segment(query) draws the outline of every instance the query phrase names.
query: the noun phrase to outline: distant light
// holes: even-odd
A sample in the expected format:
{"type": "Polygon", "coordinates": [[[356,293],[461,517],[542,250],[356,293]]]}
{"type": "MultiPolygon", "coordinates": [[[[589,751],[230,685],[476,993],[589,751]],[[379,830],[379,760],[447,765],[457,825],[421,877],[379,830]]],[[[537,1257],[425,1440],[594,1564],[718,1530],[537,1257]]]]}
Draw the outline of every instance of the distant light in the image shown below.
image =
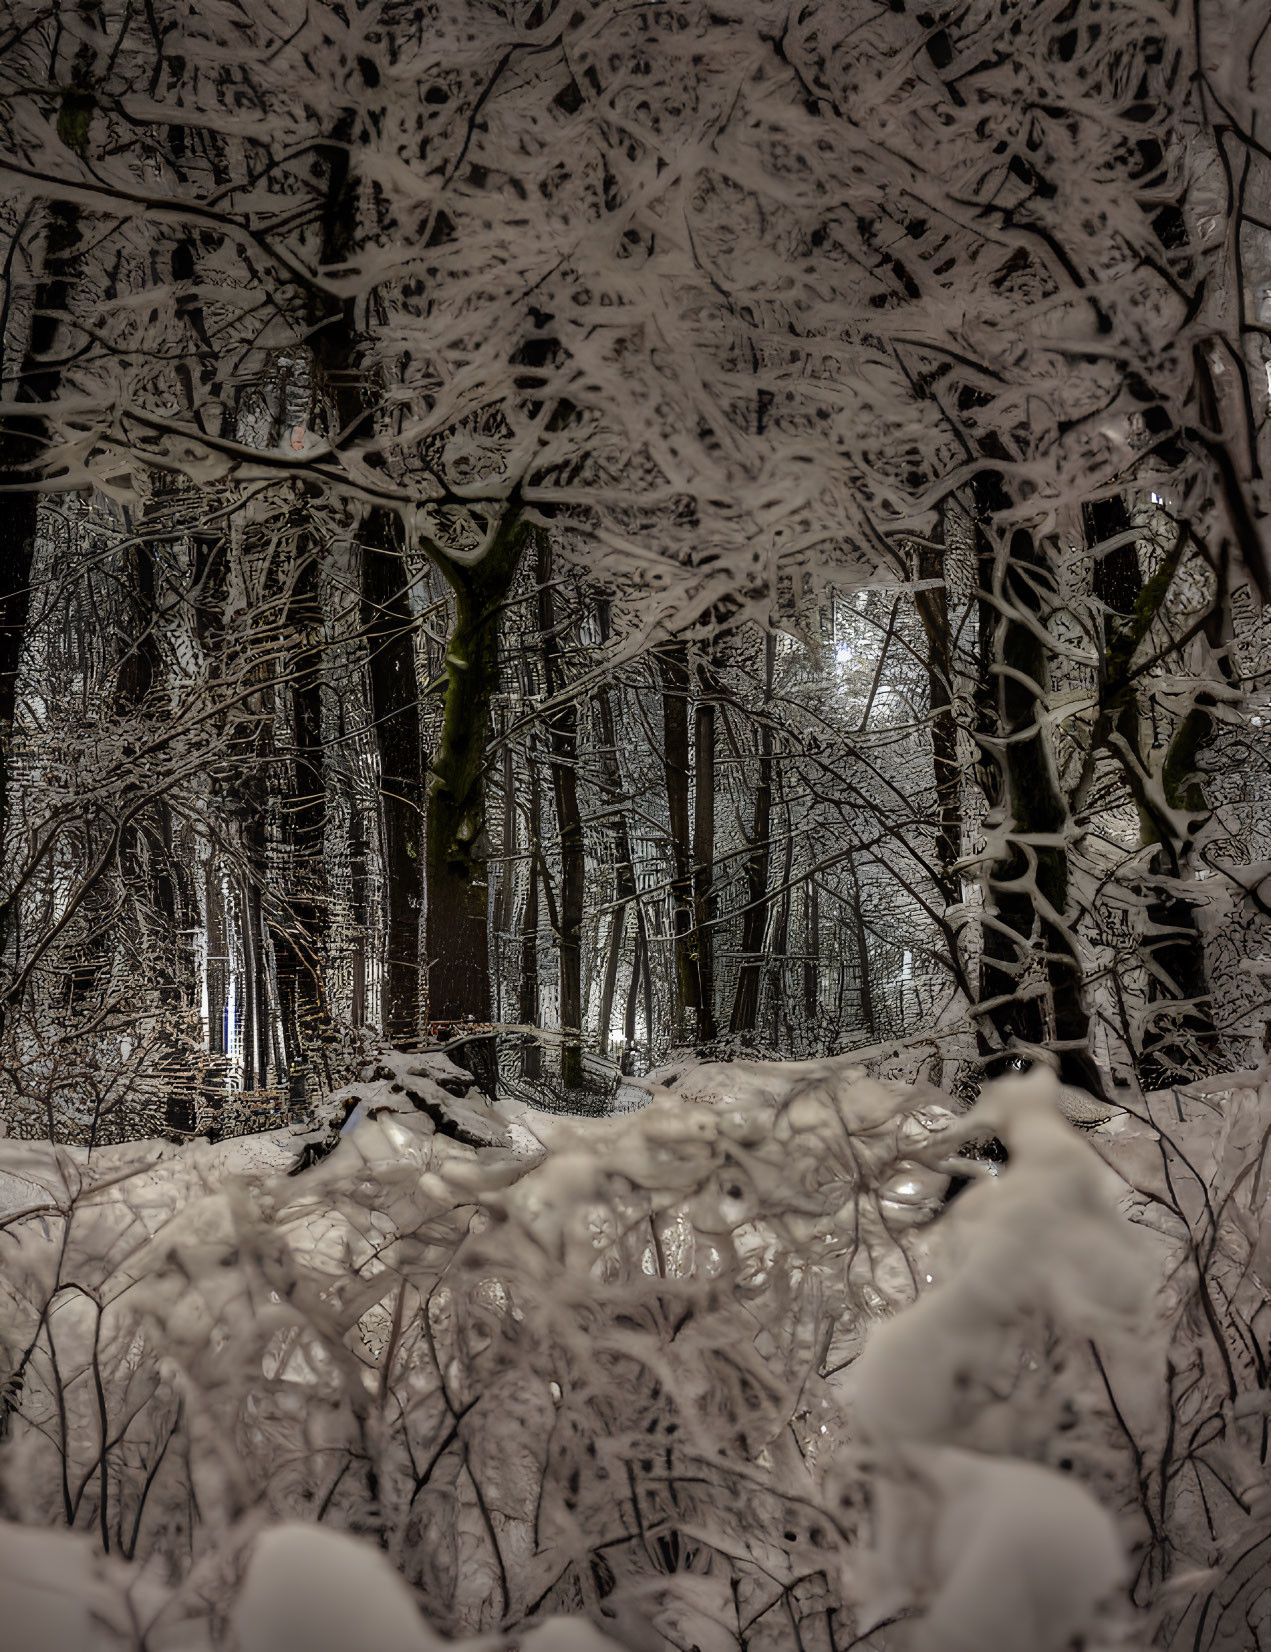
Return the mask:
{"type": "Polygon", "coordinates": [[[1158,505],[1163,503],[1163,496],[1154,492],[1150,494],[1151,502],[1158,505]]]}

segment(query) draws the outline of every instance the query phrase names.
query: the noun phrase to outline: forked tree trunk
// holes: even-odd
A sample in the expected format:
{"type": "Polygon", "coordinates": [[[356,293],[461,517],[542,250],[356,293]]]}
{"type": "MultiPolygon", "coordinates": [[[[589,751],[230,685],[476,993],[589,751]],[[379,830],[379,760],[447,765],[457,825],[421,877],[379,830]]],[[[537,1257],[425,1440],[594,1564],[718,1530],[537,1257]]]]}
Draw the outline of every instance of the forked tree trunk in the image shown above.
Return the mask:
{"type": "Polygon", "coordinates": [[[428,1018],[435,1033],[445,1041],[461,1039],[452,1052],[474,1075],[486,1094],[493,1095],[498,1079],[494,1036],[472,1036],[470,1028],[489,1029],[491,1010],[485,771],[492,698],[498,683],[498,624],[530,530],[509,505],[481,560],[471,564],[458,562],[435,549],[434,558],[454,592],[456,615],[448,646],[442,733],[432,762],[427,807],[427,896],[428,1018]]]}

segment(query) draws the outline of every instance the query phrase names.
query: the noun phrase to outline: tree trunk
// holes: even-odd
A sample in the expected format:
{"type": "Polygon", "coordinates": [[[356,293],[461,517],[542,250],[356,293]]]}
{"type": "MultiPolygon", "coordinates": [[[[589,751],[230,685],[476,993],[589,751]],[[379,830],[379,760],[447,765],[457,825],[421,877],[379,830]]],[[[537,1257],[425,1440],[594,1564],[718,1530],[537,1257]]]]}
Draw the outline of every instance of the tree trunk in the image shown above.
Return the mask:
{"type": "Polygon", "coordinates": [[[701,992],[694,939],[693,861],[690,837],[690,760],[688,726],[689,681],[686,644],[676,641],[662,646],[657,655],[663,688],[664,769],[669,819],[669,841],[672,862],[671,895],[675,992],[672,1010],[671,1039],[681,1045],[700,1021],[701,992]]]}
{"type": "MultiPolygon", "coordinates": [[[[515,780],[515,755],[513,742],[507,738],[506,720],[501,717],[498,737],[502,744],[502,771],[501,780],[502,824],[501,851],[508,870],[500,878],[493,902],[492,923],[496,939],[511,932],[515,919],[515,877],[514,868],[518,853],[519,836],[515,780]]],[[[496,963],[496,986],[498,982],[498,972],[496,963]]]]}
{"type": "MultiPolygon", "coordinates": [[[[1092,745],[1108,751],[1117,761],[1138,808],[1142,846],[1154,847],[1142,888],[1149,1001],[1160,1009],[1146,1019],[1138,1063],[1140,1080],[1148,1090],[1209,1073],[1219,1056],[1210,985],[1196,902],[1184,887],[1193,878],[1192,849],[1196,828],[1211,812],[1195,774],[1197,755],[1213,734],[1212,698],[1202,691],[1175,730],[1162,764],[1161,783],[1168,808],[1163,811],[1142,778],[1148,771],[1143,722],[1132,675],[1135,657],[1164,604],[1188,540],[1183,529],[1176,546],[1146,585],[1133,540],[1095,557],[1093,591],[1108,611],[1100,683],[1100,704],[1092,745]],[[1186,831],[1178,829],[1181,817],[1190,820],[1186,831]]],[[[1120,497],[1085,507],[1086,540],[1092,547],[1129,532],[1132,522],[1120,497]]],[[[1217,658],[1223,659],[1221,635],[1208,638],[1217,658]]]]}
{"type": "Polygon", "coordinates": [[[766,926],[771,839],[773,734],[767,711],[773,684],[775,661],[775,635],[769,630],[765,635],[764,714],[758,733],[758,758],[753,821],[745,867],[745,905],[743,913],[741,943],[742,958],[730,1017],[730,1033],[754,1037],[757,1025],[763,964],[763,943],[766,926]]]}
{"type": "MultiPolygon", "coordinates": [[[[639,906],[626,807],[627,801],[618,756],[616,725],[611,686],[606,682],[598,689],[596,704],[601,740],[599,759],[606,810],[611,812],[611,855],[614,868],[614,911],[602,995],[599,1033],[601,1054],[606,1055],[627,909],[635,907],[637,923],[633,946],[633,961],[627,1013],[624,1017],[624,1039],[629,1049],[633,1036],[634,1007],[637,1002],[641,963],[640,942],[644,920],[639,906]]],[[[602,599],[596,606],[602,648],[609,642],[609,604],[602,599]]]]}
{"type": "MultiPolygon", "coordinates": [[[[28,619],[39,504],[38,470],[47,436],[42,412],[9,416],[0,421],[0,485],[17,490],[6,495],[0,513],[0,854],[10,865],[10,784],[21,653],[28,619]]],[[[56,401],[61,382],[61,367],[54,355],[60,329],[58,317],[67,313],[76,255],[80,242],[80,212],[74,204],[56,201],[49,206],[42,279],[36,289],[30,332],[14,396],[38,410],[56,401]]],[[[6,981],[14,974],[9,957],[13,913],[10,901],[0,899],[0,983],[0,1036],[12,1007],[6,981]]],[[[84,130],[74,117],[92,109],[91,95],[69,92],[63,99],[57,130],[69,147],[82,151],[84,130]]]]}
{"type": "MultiPolygon", "coordinates": [[[[627,821],[620,801],[621,787],[614,744],[614,724],[608,689],[602,688],[598,697],[603,749],[601,761],[603,781],[615,814],[611,836],[615,910],[612,917],[609,946],[602,992],[599,1033],[601,1055],[607,1054],[618,971],[627,911],[636,901],[636,887],[627,821]]],[[[633,963],[633,971],[638,972],[638,966],[633,963]]]]}
{"type": "Polygon", "coordinates": [[[289,683],[280,685],[280,693],[289,691],[295,746],[290,792],[282,801],[287,882],[282,902],[271,902],[271,925],[290,1105],[301,1110],[308,1096],[308,1076],[314,1047],[331,1036],[332,1023],[325,982],[327,907],[324,873],[324,839],[326,812],[326,782],[321,696],[323,637],[317,582],[317,553],[309,550],[296,569],[286,617],[291,636],[289,683]]]}
{"type": "MultiPolygon", "coordinates": [[[[379,750],[386,909],[385,965],[381,1017],[386,1038],[397,1047],[414,1047],[420,1034],[422,965],[420,945],[424,856],[424,795],[418,686],[401,525],[390,511],[377,507],[366,511],[357,534],[363,548],[362,601],[368,648],[371,708],[379,750]]],[[[375,392],[363,369],[354,297],[337,298],[315,284],[308,292],[310,339],[322,389],[331,400],[336,439],[349,443],[374,427],[375,392]]],[[[325,170],[320,227],[320,264],[339,267],[354,253],[359,216],[352,144],[359,115],[351,106],[338,110],[327,141],[316,146],[325,170]]]]}
{"type": "Polygon", "coordinates": [[[598,1033],[598,1048],[600,1056],[608,1058],[614,999],[624,936],[627,901],[618,896],[614,903],[607,940],[604,974],[602,978],[598,1033]]]}
{"type": "Polygon", "coordinates": [[[804,887],[804,901],[805,953],[803,967],[803,1006],[809,1041],[808,1054],[815,1049],[819,1000],[819,968],[820,946],[819,893],[815,877],[809,877],[804,887]]]}
{"type": "MultiPolygon", "coordinates": [[[[519,1018],[523,1026],[537,1029],[540,1023],[540,1004],[538,963],[540,823],[541,801],[538,773],[531,751],[529,758],[529,819],[526,891],[520,930],[520,971],[519,1018]]],[[[522,1047],[521,1070],[527,1080],[538,1081],[542,1073],[542,1047],[536,1032],[527,1036],[522,1047]]]]}
{"type": "Polygon", "coordinates": [[[380,757],[380,792],[387,902],[386,957],[383,1009],[384,1033],[393,1046],[412,1049],[419,1038],[421,989],[420,933],[424,811],[420,717],[412,622],[407,597],[407,575],[401,552],[395,548],[395,521],[387,512],[375,510],[363,520],[362,612],[367,640],[371,709],[380,757]]]}
{"type": "Polygon", "coordinates": [[[499,615],[510,590],[529,531],[509,505],[486,553],[475,564],[460,563],[434,549],[434,558],[454,592],[457,616],[449,642],[442,733],[432,764],[427,807],[427,895],[428,1017],[436,1033],[445,1040],[464,1039],[454,1053],[492,1097],[497,1083],[497,1051],[493,1037],[473,1038],[464,1030],[473,1026],[488,1028],[492,1014],[489,964],[487,843],[484,780],[492,698],[498,683],[499,615]]]}
{"type": "Polygon", "coordinates": [[[632,973],[629,984],[624,1017],[624,1035],[625,1047],[622,1065],[623,1072],[632,1071],[632,1054],[636,1041],[636,1014],[642,982],[646,1020],[647,1048],[650,1058],[653,1046],[653,998],[648,927],[643,905],[636,901],[636,931],[632,973]]]}
{"type": "MultiPolygon", "coordinates": [[[[427,1000],[431,1029],[444,1040],[461,1039],[454,1052],[491,1096],[498,1080],[494,1038],[471,1039],[464,1029],[489,1025],[491,1017],[484,772],[492,696],[497,685],[498,614],[511,586],[527,533],[516,506],[508,505],[484,555],[475,563],[460,562],[432,543],[425,550],[453,591],[457,616],[448,647],[442,734],[431,767],[425,818],[427,1000]]],[[[346,442],[374,424],[375,402],[359,369],[354,299],[335,302],[315,286],[311,295],[313,348],[334,399],[341,439],[346,442]]],[[[341,110],[322,149],[326,171],[322,221],[322,263],[339,266],[353,253],[359,205],[350,147],[358,115],[351,107],[341,110]]],[[[390,868],[389,1022],[413,1039],[418,1019],[417,954],[407,932],[416,914],[403,903],[416,900],[417,878],[411,877],[409,898],[390,868]]],[[[397,804],[393,823],[385,822],[391,857],[419,862],[418,823],[408,818],[415,797],[413,785],[397,804]]],[[[419,736],[414,686],[408,698],[394,708],[395,737],[404,748],[407,703],[416,744],[419,736]]],[[[389,542],[377,525],[384,512],[369,512],[367,537],[372,556],[384,553],[389,542]]],[[[392,664],[396,654],[390,644],[384,671],[408,681],[392,664]]],[[[402,778],[409,781],[417,759],[403,750],[400,766],[412,765],[402,778]]],[[[381,614],[395,617],[392,602],[379,604],[381,614]]]]}
{"type": "Polygon", "coordinates": [[[878,1037],[878,1023],[874,1000],[869,941],[863,913],[859,876],[854,855],[847,859],[847,868],[852,888],[852,910],[853,930],[860,984],[859,991],[860,1023],[870,1041],[878,1037]]]}
{"type": "Polygon", "coordinates": [[[1054,592],[1054,574],[1047,554],[1026,531],[1017,529],[993,586],[1002,605],[993,626],[991,661],[997,680],[997,731],[991,743],[1000,769],[1005,853],[987,872],[981,999],[993,1002],[989,1014],[1006,1048],[1046,1044],[1045,990],[1021,995],[1023,980],[1037,948],[1045,970],[1061,1078],[1103,1098],[1106,1086],[1093,1056],[1090,1014],[1085,1002],[1081,967],[1067,919],[1068,867],[1062,836],[1068,816],[1067,801],[1061,793],[1045,723],[1048,671],[1047,647],[1035,626],[1042,625],[1043,599],[1054,592]]]}
{"type": "Polygon", "coordinates": [[[1149,998],[1156,1007],[1145,1023],[1139,1076],[1145,1089],[1158,1088],[1218,1072],[1222,1058],[1214,1016],[1212,994],[1198,914],[1199,904],[1185,889],[1194,876],[1191,851],[1195,832],[1179,835],[1176,822],[1181,815],[1188,815],[1196,826],[1210,815],[1209,805],[1196,772],[1198,754],[1214,734],[1213,700],[1201,694],[1173,735],[1162,769],[1162,785],[1170,812],[1140,808],[1145,843],[1154,843],[1145,913],[1149,998]]]}
{"type": "Polygon", "coordinates": [[[701,695],[694,710],[693,937],[698,988],[697,1039],[705,1043],[715,1038],[714,983],[713,875],[715,852],[715,706],[709,696],[714,686],[705,667],[698,670],[701,695]]]}
{"type": "Polygon", "coordinates": [[[918,552],[918,572],[921,581],[935,580],[940,583],[915,591],[915,604],[927,642],[926,667],[930,708],[933,769],[937,822],[935,857],[938,890],[947,907],[957,904],[962,900],[961,877],[954,869],[961,857],[961,776],[957,748],[957,727],[954,711],[952,641],[942,552],[926,547],[918,552]]]}
{"type": "Polygon", "coordinates": [[[781,893],[777,904],[768,960],[768,1006],[771,1044],[775,1047],[789,1046],[790,1018],[784,990],[792,896],[791,882],[794,854],[794,837],[788,802],[785,807],[786,833],[779,884],[781,893]],[[784,1015],[785,1023],[784,1039],[781,1024],[784,1015]]]}
{"type": "MultiPolygon", "coordinates": [[[[549,760],[559,837],[562,873],[559,912],[560,929],[557,935],[561,1048],[561,1083],[569,1090],[586,1086],[582,1047],[582,929],[584,912],[585,846],[577,783],[577,709],[573,702],[562,699],[547,715],[549,760]]],[[[565,684],[557,632],[550,543],[545,533],[537,534],[537,565],[540,642],[544,672],[544,686],[549,702],[564,694],[565,684]]]]}

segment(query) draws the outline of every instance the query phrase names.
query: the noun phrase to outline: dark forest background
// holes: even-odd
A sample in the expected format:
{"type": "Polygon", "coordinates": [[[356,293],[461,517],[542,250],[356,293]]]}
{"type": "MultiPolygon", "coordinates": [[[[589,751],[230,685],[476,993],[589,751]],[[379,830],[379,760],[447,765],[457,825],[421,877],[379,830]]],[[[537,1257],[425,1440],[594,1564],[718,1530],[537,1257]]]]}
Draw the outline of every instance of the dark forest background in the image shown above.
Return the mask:
{"type": "Polygon", "coordinates": [[[1216,34],[1153,32],[1132,8],[1054,4],[933,19],[898,6],[856,22],[775,11],[477,5],[168,10],[11,6],[4,28],[2,476],[0,1074],[9,1129],[67,1140],[253,1127],[298,1116],[355,1070],[369,1044],[441,1040],[492,1090],[590,1110],[677,1048],[809,1055],[848,1049],[956,1088],[1042,1050],[1098,1099],[1246,1064],[1264,1040],[1268,817],[1265,487],[1271,195],[1249,104],[1207,74],[1216,34]]]}

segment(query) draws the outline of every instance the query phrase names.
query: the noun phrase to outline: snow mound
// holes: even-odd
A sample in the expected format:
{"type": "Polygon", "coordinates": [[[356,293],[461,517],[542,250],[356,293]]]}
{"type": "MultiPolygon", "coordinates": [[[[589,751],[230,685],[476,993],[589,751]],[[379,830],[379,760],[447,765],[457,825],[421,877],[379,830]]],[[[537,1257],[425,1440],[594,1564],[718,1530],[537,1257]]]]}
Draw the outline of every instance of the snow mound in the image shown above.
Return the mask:
{"type": "Polygon", "coordinates": [[[1085,1641],[1125,1579],[1126,1566],[1117,1526],[1083,1485],[1045,1465],[989,1453],[1012,1450],[1010,1395],[1022,1372],[1041,1365],[1035,1349],[1063,1334],[1084,1339],[1133,1330],[1153,1294],[1155,1250],[1118,1210],[1119,1182],[1087,1141],[1065,1119],[1055,1079],[1043,1069],[999,1081],[934,1146],[993,1132],[1005,1143],[1010,1157],[1002,1173],[970,1187],[952,1208],[932,1265],[948,1269],[909,1309],[878,1327],[849,1378],[855,1413],[880,1473],[875,1560],[878,1614],[917,1599],[927,1608],[912,1643],[917,1652],[1055,1652],[1085,1641]]]}
{"type": "Polygon", "coordinates": [[[34,1530],[0,1520],[0,1623],[5,1645],[17,1652],[92,1652],[103,1643],[95,1619],[112,1605],[110,1593],[100,1575],[88,1539],[34,1530]]]}
{"type": "Polygon", "coordinates": [[[444,1645],[421,1617],[412,1594],[383,1553],[370,1544],[320,1526],[286,1523],[268,1530],[256,1541],[233,1619],[240,1652],[355,1652],[370,1647],[376,1652],[435,1652],[444,1645]]]}
{"type": "MultiPolygon", "coordinates": [[[[292,1168],[297,1175],[335,1151],[341,1140],[360,1131],[373,1140],[376,1132],[365,1127],[395,1119],[400,1121],[398,1130],[387,1128],[388,1141],[394,1145],[402,1145],[401,1126],[418,1135],[438,1134],[474,1148],[511,1148],[515,1139],[506,1122],[477,1090],[474,1078],[439,1050],[412,1052],[385,1050],[365,1065],[357,1081],[329,1095],[319,1108],[317,1124],[296,1133],[295,1142],[301,1153],[292,1168]]],[[[521,1139],[514,1143],[522,1151],[537,1149],[538,1144],[521,1139]]]]}
{"type": "Polygon", "coordinates": [[[1080,1643],[1126,1577],[1117,1526],[1084,1487],[1047,1467],[944,1448],[926,1454],[918,1471],[936,1488],[940,1508],[930,1548],[933,1589],[915,1652],[1061,1652],[1080,1643]]]}

